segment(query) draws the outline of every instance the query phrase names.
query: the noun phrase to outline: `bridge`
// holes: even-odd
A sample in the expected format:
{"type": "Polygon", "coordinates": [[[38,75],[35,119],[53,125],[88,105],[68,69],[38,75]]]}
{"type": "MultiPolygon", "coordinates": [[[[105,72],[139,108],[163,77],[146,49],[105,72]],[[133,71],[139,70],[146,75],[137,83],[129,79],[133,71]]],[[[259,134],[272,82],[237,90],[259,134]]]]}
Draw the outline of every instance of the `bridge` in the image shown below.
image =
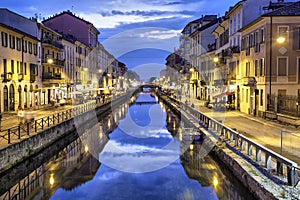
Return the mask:
{"type": "Polygon", "coordinates": [[[146,104],[157,104],[160,102],[156,101],[141,101],[133,103],[139,105],[146,104]]]}

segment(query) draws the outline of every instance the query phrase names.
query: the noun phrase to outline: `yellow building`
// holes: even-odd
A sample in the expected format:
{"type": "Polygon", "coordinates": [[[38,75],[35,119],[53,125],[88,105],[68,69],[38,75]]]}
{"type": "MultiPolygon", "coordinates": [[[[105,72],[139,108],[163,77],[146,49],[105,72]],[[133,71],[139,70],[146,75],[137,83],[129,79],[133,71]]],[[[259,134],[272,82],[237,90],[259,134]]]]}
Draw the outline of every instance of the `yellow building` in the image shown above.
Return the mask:
{"type": "Polygon", "coordinates": [[[38,45],[39,41],[37,37],[37,25],[36,21],[28,19],[6,9],[0,9],[1,18],[0,23],[0,67],[1,80],[0,85],[0,100],[1,98],[0,111],[3,112],[14,111],[20,108],[28,108],[39,104],[40,99],[39,92],[40,85],[38,83],[38,45]],[[8,19],[8,21],[4,20],[8,19]]]}

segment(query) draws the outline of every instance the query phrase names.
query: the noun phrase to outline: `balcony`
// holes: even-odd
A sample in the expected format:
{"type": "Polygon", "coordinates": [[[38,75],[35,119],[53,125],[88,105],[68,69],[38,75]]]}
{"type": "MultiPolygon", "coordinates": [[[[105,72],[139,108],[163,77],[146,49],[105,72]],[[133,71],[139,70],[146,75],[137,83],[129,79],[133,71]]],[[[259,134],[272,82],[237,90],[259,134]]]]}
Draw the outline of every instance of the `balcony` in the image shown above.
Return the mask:
{"type": "Polygon", "coordinates": [[[216,43],[212,43],[214,44],[208,44],[208,52],[210,52],[216,50],[216,43]]]}
{"type": "Polygon", "coordinates": [[[64,48],[60,41],[57,40],[49,36],[45,36],[42,40],[42,44],[45,45],[49,45],[56,48],[63,50],[64,48]]]}
{"type": "Polygon", "coordinates": [[[257,82],[255,78],[256,77],[243,77],[242,82],[243,85],[246,86],[251,86],[249,87],[254,86],[255,86],[257,82]]]}
{"type": "Polygon", "coordinates": [[[8,82],[12,80],[12,73],[11,72],[7,72],[3,74],[1,74],[1,77],[3,77],[3,82],[8,82]]]}
{"type": "Polygon", "coordinates": [[[227,76],[227,80],[234,81],[232,80],[236,80],[236,74],[228,74],[227,76]]]}
{"type": "Polygon", "coordinates": [[[18,79],[21,83],[22,80],[24,80],[24,74],[20,73],[19,75],[18,73],[18,79]]]}
{"type": "Polygon", "coordinates": [[[31,74],[30,77],[30,83],[32,83],[36,81],[36,75],[35,74],[31,74]]]}
{"type": "Polygon", "coordinates": [[[65,60],[55,59],[48,57],[50,58],[46,58],[42,59],[42,64],[47,64],[54,65],[60,67],[64,67],[64,64],[65,60]],[[49,63],[49,59],[53,60],[51,61],[53,62],[49,63]]]}
{"type": "Polygon", "coordinates": [[[218,86],[227,85],[227,80],[225,79],[217,79],[219,80],[214,80],[214,86],[218,86]]]}
{"type": "Polygon", "coordinates": [[[231,47],[232,55],[235,56],[239,56],[240,54],[240,50],[239,46],[233,46],[231,47]]]}
{"type": "Polygon", "coordinates": [[[226,49],[222,51],[222,57],[229,58],[233,57],[234,56],[239,56],[240,54],[240,50],[238,46],[233,46],[229,47],[226,49]]]}
{"type": "Polygon", "coordinates": [[[47,79],[52,79],[61,80],[61,74],[60,73],[56,73],[52,74],[52,72],[47,72],[49,73],[43,73],[42,78],[44,79],[42,80],[47,79]]]}

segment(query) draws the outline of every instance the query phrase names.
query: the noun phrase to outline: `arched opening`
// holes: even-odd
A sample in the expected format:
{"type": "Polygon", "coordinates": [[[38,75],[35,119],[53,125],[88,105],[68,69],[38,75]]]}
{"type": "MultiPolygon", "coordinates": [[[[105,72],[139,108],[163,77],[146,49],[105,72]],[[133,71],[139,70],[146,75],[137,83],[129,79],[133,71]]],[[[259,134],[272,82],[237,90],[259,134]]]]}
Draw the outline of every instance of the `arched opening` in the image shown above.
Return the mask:
{"type": "Polygon", "coordinates": [[[4,86],[4,91],[3,89],[4,98],[3,96],[4,100],[4,111],[8,111],[8,106],[9,102],[8,97],[8,90],[7,86],[4,86]]]}
{"type": "Polygon", "coordinates": [[[13,84],[11,84],[9,90],[9,109],[10,111],[14,111],[15,109],[15,104],[14,106],[15,98],[15,93],[13,84]]]}

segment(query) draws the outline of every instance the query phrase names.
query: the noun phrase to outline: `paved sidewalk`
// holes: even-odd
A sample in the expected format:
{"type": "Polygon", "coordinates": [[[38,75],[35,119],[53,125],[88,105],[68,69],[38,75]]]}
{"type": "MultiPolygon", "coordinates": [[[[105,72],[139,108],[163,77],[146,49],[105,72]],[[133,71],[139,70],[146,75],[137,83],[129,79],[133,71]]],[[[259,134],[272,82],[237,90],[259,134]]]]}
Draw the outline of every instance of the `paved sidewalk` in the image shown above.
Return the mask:
{"type": "MultiPolygon", "coordinates": [[[[234,110],[221,112],[210,109],[204,106],[205,101],[201,100],[193,99],[188,99],[189,105],[194,104],[195,108],[201,112],[209,117],[216,119],[222,122],[225,126],[236,129],[239,132],[256,142],[278,153],[282,151],[282,155],[300,164],[300,129],[295,128],[295,126],[282,124],[276,121],[265,119],[258,117],[250,115],[234,110]],[[282,149],[281,146],[281,141],[282,143],[282,149]],[[281,131],[283,133],[281,136],[281,131]]],[[[181,102],[184,103],[186,99],[182,99],[181,102]]]]}
{"type": "MultiPolygon", "coordinates": [[[[23,110],[26,112],[32,112],[35,114],[35,118],[40,118],[44,116],[49,116],[47,115],[53,114],[57,112],[61,112],[65,110],[69,109],[73,106],[71,105],[65,105],[63,106],[56,107],[52,106],[46,106],[40,109],[36,109],[32,108],[23,110]]],[[[1,127],[1,131],[3,131],[15,126],[18,126],[19,122],[19,119],[16,111],[11,111],[13,112],[8,112],[2,113],[1,127]]]]}

